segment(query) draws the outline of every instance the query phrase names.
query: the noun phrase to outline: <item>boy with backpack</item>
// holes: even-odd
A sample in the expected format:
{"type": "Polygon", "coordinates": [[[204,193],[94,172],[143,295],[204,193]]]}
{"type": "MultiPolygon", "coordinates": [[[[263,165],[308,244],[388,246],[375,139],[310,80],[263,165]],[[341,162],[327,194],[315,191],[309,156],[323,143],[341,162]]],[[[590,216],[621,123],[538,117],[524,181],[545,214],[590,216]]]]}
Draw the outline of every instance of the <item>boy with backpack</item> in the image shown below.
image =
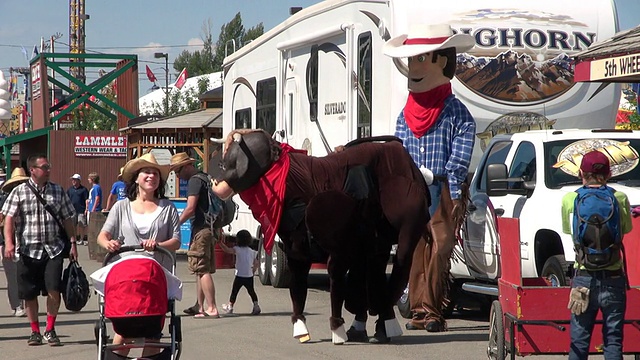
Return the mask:
{"type": "Polygon", "coordinates": [[[626,297],[627,281],[622,253],[623,249],[622,244],[623,235],[631,231],[630,205],[626,195],[608,186],[607,182],[612,176],[608,156],[598,151],[591,151],[583,156],[579,173],[583,183],[581,188],[564,196],[562,202],[562,216],[563,232],[573,236],[576,258],[575,269],[568,307],[571,312],[571,339],[569,360],[583,360],[588,358],[590,342],[598,311],[602,311],[603,322],[604,360],[622,359],[623,328],[626,305],[626,297]]]}

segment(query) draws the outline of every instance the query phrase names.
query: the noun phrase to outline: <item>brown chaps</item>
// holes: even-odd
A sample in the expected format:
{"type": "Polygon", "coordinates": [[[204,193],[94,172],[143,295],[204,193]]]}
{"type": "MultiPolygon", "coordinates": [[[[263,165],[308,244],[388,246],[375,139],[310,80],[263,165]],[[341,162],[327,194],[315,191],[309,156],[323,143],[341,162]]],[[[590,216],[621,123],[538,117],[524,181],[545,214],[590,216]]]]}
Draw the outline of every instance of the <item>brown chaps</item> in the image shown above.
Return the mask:
{"type": "Polygon", "coordinates": [[[443,314],[443,304],[448,292],[449,284],[450,259],[455,243],[454,225],[452,216],[453,204],[446,181],[444,180],[441,191],[440,202],[430,221],[424,234],[414,251],[409,281],[409,300],[413,315],[411,322],[416,328],[424,328],[430,321],[437,321],[444,325],[445,321],[443,314]]]}

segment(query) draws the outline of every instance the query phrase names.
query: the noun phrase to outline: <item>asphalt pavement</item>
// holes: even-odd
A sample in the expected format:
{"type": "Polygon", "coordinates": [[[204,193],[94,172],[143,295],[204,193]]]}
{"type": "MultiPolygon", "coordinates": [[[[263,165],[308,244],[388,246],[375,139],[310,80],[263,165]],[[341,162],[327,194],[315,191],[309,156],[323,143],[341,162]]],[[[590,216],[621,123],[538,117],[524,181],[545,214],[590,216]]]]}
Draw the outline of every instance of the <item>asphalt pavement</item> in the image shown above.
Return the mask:
{"type": "MultiPolygon", "coordinates": [[[[488,314],[470,310],[457,313],[448,322],[449,332],[432,334],[422,331],[406,331],[403,336],[386,345],[358,344],[332,345],[328,321],[330,312],[327,274],[321,270],[314,270],[310,277],[310,287],[306,308],[307,324],[311,333],[311,341],[301,345],[292,336],[292,327],[290,321],[291,305],[287,289],[277,289],[261,285],[256,276],[255,283],[263,314],[251,316],[252,303],[244,288],[240,291],[233,315],[224,315],[220,318],[195,319],[182,313],[183,309],[193,304],[195,300],[195,285],[193,276],[188,274],[185,256],[178,256],[177,274],[183,282],[184,290],[183,300],[177,303],[178,314],[182,317],[183,349],[181,359],[278,359],[459,359],[463,360],[486,359],[486,349],[488,337],[488,314]]],[[[72,313],[62,309],[57,319],[56,330],[64,346],[55,348],[45,345],[34,347],[26,346],[30,330],[27,319],[13,317],[6,298],[6,279],[0,267],[0,355],[0,359],[40,360],[75,359],[97,359],[94,335],[94,323],[99,317],[96,294],[92,296],[86,307],[79,313],[72,313]]],[[[214,275],[218,308],[228,300],[234,275],[234,269],[220,269],[214,275]]],[[[102,265],[88,258],[87,247],[80,247],[80,263],[88,275],[102,265]]],[[[45,299],[40,297],[40,321],[43,328],[45,320],[45,299]]],[[[368,324],[369,335],[373,334],[374,323],[371,319],[368,324]]],[[[344,316],[348,326],[353,318],[346,312],[344,316]]],[[[566,356],[547,356],[543,359],[562,359],[566,356]]],[[[405,323],[398,315],[400,322],[405,323]]]]}

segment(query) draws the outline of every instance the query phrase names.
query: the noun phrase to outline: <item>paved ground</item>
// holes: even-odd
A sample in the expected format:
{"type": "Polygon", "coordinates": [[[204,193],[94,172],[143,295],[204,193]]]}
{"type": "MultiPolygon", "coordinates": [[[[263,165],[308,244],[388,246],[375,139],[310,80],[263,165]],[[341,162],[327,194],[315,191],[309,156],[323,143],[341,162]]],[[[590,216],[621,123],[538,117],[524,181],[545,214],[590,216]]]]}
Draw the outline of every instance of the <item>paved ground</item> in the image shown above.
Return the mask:
{"type": "MultiPolygon", "coordinates": [[[[291,337],[292,330],[289,319],[291,308],[287,290],[263,286],[256,280],[256,288],[263,311],[258,317],[249,315],[252,305],[248,295],[243,289],[239,296],[234,315],[228,315],[218,319],[197,319],[187,316],[182,316],[183,346],[182,359],[331,359],[465,359],[485,359],[488,334],[488,315],[470,311],[455,315],[449,322],[449,333],[431,334],[421,331],[405,332],[404,336],[387,345],[351,344],[336,346],[332,344],[328,325],[329,309],[326,274],[320,271],[310,276],[312,287],[309,292],[307,308],[308,325],[312,336],[311,343],[299,344],[291,337]]],[[[65,346],[58,348],[51,348],[47,346],[28,347],[26,341],[30,332],[26,318],[16,318],[10,315],[10,310],[6,300],[6,281],[3,273],[0,277],[0,359],[18,359],[25,360],[87,359],[96,358],[93,330],[94,323],[98,316],[96,296],[92,296],[88,305],[79,313],[61,312],[58,318],[57,331],[65,346]]],[[[178,273],[184,283],[184,300],[178,303],[179,312],[194,302],[195,285],[192,277],[187,275],[186,260],[179,256],[178,273]]],[[[215,273],[218,306],[227,301],[234,275],[233,270],[225,269],[215,273]]],[[[88,274],[99,267],[99,263],[89,260],[86,247],[81,247],[81,263],[88,274]]],[[[368,333],[373,334],[373,322],[369,322],[368,333]]],[[[550,356],[543,359],[562,359],[567,357],[550,356]]],[[[349,324],[353,317],[345,313],[345,318],[349,324]]],[[[45,304],[41,300],[41,311],[45,304]]],[[[41,312],[41,322],[45,320],[41,312]]]]}

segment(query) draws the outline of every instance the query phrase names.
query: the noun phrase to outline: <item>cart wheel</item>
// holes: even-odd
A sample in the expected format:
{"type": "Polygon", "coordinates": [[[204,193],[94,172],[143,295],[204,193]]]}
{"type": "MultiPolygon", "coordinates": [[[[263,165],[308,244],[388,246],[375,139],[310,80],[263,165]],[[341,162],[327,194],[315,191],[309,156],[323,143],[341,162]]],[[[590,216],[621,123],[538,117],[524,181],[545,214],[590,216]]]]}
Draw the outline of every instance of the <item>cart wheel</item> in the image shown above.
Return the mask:
{"type": "Polygon", "coordinates": [[[489,333],[489,342],[487,350],[488,359],[493,360],[504,360],[506,357],[505,336],[504,321],[502,307],[499,301],[495,300],[492,304],[490,314],[490,319],[489,324],[490,328],[489,333]]]}

